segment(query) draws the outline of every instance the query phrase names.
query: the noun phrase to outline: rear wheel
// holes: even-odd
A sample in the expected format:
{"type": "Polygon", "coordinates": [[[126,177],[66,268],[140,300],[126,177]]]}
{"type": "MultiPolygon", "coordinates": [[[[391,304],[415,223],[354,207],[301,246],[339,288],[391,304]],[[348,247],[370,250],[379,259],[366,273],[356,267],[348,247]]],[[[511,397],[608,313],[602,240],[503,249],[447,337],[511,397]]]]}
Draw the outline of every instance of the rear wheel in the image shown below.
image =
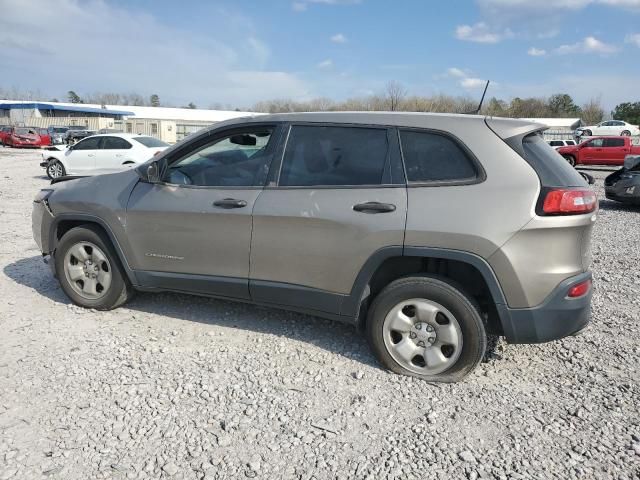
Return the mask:
{"type": "Polygon", "coordinates": [[[109,240],[100,229],[91,225],[73,228],[63,235],[56,250],[55,257],[56,272],[62,288],[69,298],[78,306],[102,310],[110,310],[123,304],[132,296],[133,291],[128,282],[118,258],[109,240]]]}
{"type": "Polygon", "coordinates": [[[57,160],[50,160],[48,165],[46,169],[47,176],[51,179],[58,178],[66,175],[66,171],[63,164],[57,160]]]}
{"type": "Polygon", "coordinates": [[[381,363],[390,370],[397,373],[414,376],[431,381],[452,382],[459,381],[472,371],[483,357],[487,341],[483,323],[477,305],[455,284],[444,278],[423,276],[399,279],[387,286],[375,299],[369,311],[367,323],[367,336],[374,352],[381,363]]]}
{"type": "Polygon", "coordinates": [[[631,134],[631,132],[627,130],[625,130],[621,132],[621,135],[624,136],[630,136],[631,134]]]}
{"type": "Polygon", "coordinates": [[[569,155],[563,155],[563,157],[570,165],[575,167],[576,163],[575,159],[573,156],[569,155]]]}

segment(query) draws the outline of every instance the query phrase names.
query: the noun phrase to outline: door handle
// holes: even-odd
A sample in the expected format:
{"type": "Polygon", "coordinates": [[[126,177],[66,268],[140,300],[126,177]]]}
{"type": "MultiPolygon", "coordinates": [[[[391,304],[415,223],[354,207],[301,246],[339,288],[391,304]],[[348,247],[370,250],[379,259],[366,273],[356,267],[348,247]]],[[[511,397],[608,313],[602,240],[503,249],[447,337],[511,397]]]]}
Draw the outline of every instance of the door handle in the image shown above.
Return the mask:
{"type": "Polygon", "coordinates": [[[385,213],[392,212],[396,210],[396,206],[392,204],[376,202],[367,202],[359,204],[353,206],[353,210],[357,212],[366,213],[385,213]]]}
{"type": "Polygon", "coordinates": [[[114,156],[119,157],[123,157],[123,155],[121,154],[117,154],[114,156]]]}
{"type": "Polygon", "coordinates": [[[226,198],[224,199],[213,202],[213,206],[226,209],[241,208],[247,206],[247,202],[243,200],[234,199],[230,198],[226,198]]]}
{"type": "Polygon", "coordinates": [[[88,154],[88,157],[93,157],[96,155],[94,154],[88,154]]]}

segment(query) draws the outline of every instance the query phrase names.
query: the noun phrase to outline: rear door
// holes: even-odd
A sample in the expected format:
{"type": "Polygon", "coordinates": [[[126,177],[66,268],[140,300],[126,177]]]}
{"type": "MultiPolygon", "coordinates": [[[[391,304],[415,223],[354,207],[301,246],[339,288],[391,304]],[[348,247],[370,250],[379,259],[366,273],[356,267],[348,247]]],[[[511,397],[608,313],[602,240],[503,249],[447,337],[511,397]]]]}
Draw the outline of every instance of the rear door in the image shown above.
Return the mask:
{"type": "Polygon", "coordinates": [[[94,137],[89,137],[80,141],[65,151],[65,167],[68,174],[81,174],[88,173],[96,168],[96,158],[100,149],[101,137],[96,136],[94,137]]]}
{"type": "Polygon", "coordinates": [[[123,165],[127,162],[133,162],[131,155],[133,147],[131,143],[124,138],[113,136],[104,136],[100,150],[97,154],[96,161],[96,168],[103,170],[120,170],[127,167],[123,165]]]}
{"type": "Polygon", "coordinates": [[[625,145],[625,137],[619,137],[617,138],[613,137],[604,139],[603,150],[603,163],[611,165],[622,165],[625,157],[629,150],[625,145]]]}
{"type": "Polygon", "coordinates": [[[251,253],[250,290],[253,300],[333,313],[346,312],[342,300],[350,293],[359,272],[369,257],[382,248],[392,245],[402,249],[407,205],[406,188],[400,160],[397,136],[392,129],[376,126],[369,127],[314,124],[292,124],[290,128],[281,162],[275,170],[275,176],[259,197],[254,208],[253,233],[251,253]]]}

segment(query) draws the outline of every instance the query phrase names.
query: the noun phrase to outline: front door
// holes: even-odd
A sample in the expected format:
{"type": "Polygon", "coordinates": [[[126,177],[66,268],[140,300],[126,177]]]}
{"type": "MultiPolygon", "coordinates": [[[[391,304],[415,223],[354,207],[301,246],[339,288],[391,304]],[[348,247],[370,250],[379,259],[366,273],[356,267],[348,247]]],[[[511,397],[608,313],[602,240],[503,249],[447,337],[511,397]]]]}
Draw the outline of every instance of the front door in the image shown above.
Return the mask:
{"type": "Polygon", "coordinates": [[[588,141],[582,148],[581,155],[582,163],[587,164],[598,164],[602,162],[604,157],[603,146],[603,138],[597,138],[588,141]]]}
{"type": "Polygon", "coordinates": [[[350,293],[358,274],[368,258],[383,247],[395,246],[402,250],[407,204],[407,196],[397,143],[397,135],[387,128],[321,125],[293,125],[289,132],[281,167],[273,185],[265,188],[255,205],[251,259],[250,288],[252,298],[257,301],[280,304],[332,313],[339,313],[344,299],[350,293]]]}
{"type": "Polygon", "coordinates": [[[195,139],[168,157],[168,166],[161,183],[155,184],[141,182],[134,188],[127,207],[126,230],[134,253],[133,266],[143,285],[174,290],[184,290],[238,298],[248,298],[249,257],[254,203],[262,190],[276,142],[274,126],[255,126],[203,136],[195,139]]]}
{"type": "Polygon", "coordinates": [[[94,136],[82,140],[65,151],[65,159],[66,169],[68,174],[82,174],[90,172],[95,169],[96,163],[96,158],[99,151],[102,138],[98,136],[94,136]]]}

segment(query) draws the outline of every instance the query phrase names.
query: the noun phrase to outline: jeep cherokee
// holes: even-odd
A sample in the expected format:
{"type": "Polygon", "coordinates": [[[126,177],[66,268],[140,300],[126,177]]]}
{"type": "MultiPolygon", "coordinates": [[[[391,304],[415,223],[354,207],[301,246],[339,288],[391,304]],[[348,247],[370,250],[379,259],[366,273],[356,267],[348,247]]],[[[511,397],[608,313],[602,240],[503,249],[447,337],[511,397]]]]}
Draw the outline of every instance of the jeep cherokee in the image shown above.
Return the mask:
{"type": "Polygon", "coordinates": [[[482,360],[489,334],[503,336],[511,343],[545,342],[579,332],[589,321],[591,292],[590,237],[597,210],[597,197],[575,170],[542,139],[543,125],[515,120],[465,115],[344,112],[263,115],[221,122],[178,143],[135,170],[93,177],[56,180],[34,200],[33,235],[64,291],[75,304],[88,308],[112,309],[126,302],[136,290],[185,292],[285,308],[354,324],[363,329],[378,360],[391,371],[437,381],[458,381],[482,360]]]}

